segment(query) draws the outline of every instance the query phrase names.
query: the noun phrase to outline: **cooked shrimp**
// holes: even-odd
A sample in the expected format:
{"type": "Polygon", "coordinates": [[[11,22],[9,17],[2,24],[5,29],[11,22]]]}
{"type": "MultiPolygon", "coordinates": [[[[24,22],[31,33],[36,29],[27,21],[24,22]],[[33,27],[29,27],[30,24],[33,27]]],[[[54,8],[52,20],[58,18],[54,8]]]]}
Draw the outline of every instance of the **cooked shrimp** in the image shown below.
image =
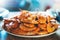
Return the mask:
{"type": "Polygon", "coordinates": [[[41,23],[46,23],[46,18],[42,16],[39,16],[38,18],[38,22],[41,23]]]}
{"type": "Polygon", "coordinates": [[[50,22],[50,20],[54,19],[49,16],[47,17],[45,18],[47,18],[47,22],[50,22]]]}
{"type": "Polygon", "coordinates": [[[24,23],[25,26],[30,27],[35,27],[35,25],[33,24],[24,23]]]}
{"type": "Polygon", "coordinates": [[[48,24],[38,24],[38,27],[42,29],[43,30],[48,30],[46,29],[47,25],[48,24]]]}
{"type": "Polygon", "coordinates": [[[40,28],[38,26],[37,29],[32,32],[38,33],[36,32],[40,31],[40,28]]]}
{"type": "Polygon", "coordinates": [[[18,35],[26,35],[28,33],[18,28],[15,29],[11,31],[11,32],[18,35]]]}
{"type": "Polygon", "coordinates": [[[19,26],[21,30],[26,31],[32,31],[36,29],[36,27],[30,28],[27,27],[22,24],[19,26]]]}
{"type": "Polygon", "coordinates": [[[27,16],[23,15],[25,16],[21,17],[21,21],[27,23],[37,24],[39,23],[35,20],[36,18],[36,16],[35,15],[27,16]]]}
{"type": "Polygon", "coordinates": [[[37,24],[40,23],[34,20],[32,20],[31,23],[33,24],[37,24]]]}
{"type": "Polygon", "coordinates": [[[25,19],[30,16],[32,15],[27,12],[29,11],[22,11],[19,17],[20,20],[25,19]]]}
{"type": "Polygon", "coordinates": [[[4,24],[8,24],[12,21],[10,20],[9,20],[5,19],[4,22],[4,24]]]}
{"type": "Polygon", "coordinates": [[[52,28],[53,26],[56,30],[58,27],[58,25],[56,24],[52,24],[53,25],[52,28]]]}
{"type": "Polygon", "coordinates": [[[45,23],[43,24],[38,24],[39,27],[42,27],[46,28],[47,26],[47,24],[45,23]]]}
{"type": "Polygon", "coordinates": [[[51,26],[51,23],[48,23],[47,26],[47,30],[48,32],[52,32],[56,29],[55,28],[51,26]]]}
{"type": "Polygon", "coordinates": [[[38,28],[34,30],[27,33],[27,35],[35,35],[39,32],[37,31],[40,31],[40,28],[38,28]]]}
{"type": "Polygon", "coordinates": [[[19,24],[17,23],[19,22],[15,22],[10,25],[12,28],[17,28],[19,24]]]}

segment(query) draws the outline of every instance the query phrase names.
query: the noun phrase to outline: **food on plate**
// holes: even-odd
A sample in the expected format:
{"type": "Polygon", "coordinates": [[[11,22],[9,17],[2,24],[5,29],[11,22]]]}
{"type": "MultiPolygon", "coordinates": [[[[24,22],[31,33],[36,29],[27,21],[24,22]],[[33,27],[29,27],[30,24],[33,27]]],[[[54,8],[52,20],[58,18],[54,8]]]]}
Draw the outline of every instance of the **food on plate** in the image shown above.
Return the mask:
{"type": "Polygon", "coordinates": [[[49,16],[47,17],[45,18],[47,18],[47,22],[50,22],[53,18],[49,16]]]}
{"type": "Polygon", "coordinates": [[[31,28],[30,27],[32,28],[36,26],[35,25],[26,23],[24,23],[24,26],[31,28]]]}
{"type": "Polygon", "coordinates": [[[52,32],[59,27],[57,26],[59,25],[49,23],[47,25],[47,30],[48,32],[52,32]]]}
{"type": "Polygon", "coordinates": [[[56,29],[57,31],[58,25],[56,22],[56,20],[48,15],[49,16],[43,16],[40,14],[41,15],[35,14],[31,14],[33,13],[23,10],[25,11],[21,11],[20,15],[18,15],[9,19],[4,19],[4,23],[3,27],[5,30],[14,34],[21,35],[31,35],[29,36],[33,35],[31,36],[36,35],[42,35],[51,33],[55,31],[56,29]]]}
{"type": "Polygon", "coordinates": [[[38,27],[43,30],[47,30],[47,24],[38,24],[38,27]]]}
{"type": "Polygon", "coordinates": [[[36,29],[36,27],[31,28],[33,27],[27,27],[22,24],[20,24],[19,28],[24,31],[32,31],[36,29]]]}
{"type": "Polygon", "coordinates": [[[46,17],[42,16],[39,16],[38,19],[39,23],[46,23],[47,19],[46,21],[46,17]]]}

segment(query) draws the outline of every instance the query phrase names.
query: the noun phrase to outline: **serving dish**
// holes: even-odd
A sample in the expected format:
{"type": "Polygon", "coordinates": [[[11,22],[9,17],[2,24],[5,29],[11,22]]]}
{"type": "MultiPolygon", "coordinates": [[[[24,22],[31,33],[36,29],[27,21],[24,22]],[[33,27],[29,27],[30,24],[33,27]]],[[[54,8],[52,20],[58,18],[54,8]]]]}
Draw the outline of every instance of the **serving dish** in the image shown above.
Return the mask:
{"type": "MultiPolygon", "coordinates": [[[[12,33],[8,31],[3,28],[6,32],[10,34],[15,36],[22,37],[33,38],[43,37],[48,36],[54,34],[57,30],[57,29],[54,31],[50,33],[42,35],[19,35],[12,33]]],[[[45,12],[30,12],[30,13],[34,14],[33,13],[38,15],[42,15],[46,17],[49,15],[50,17],[50,14],[48,14],[45,12]]],[[[20,14],[20,13],[19,12],[19,14],[20,14]]]]}

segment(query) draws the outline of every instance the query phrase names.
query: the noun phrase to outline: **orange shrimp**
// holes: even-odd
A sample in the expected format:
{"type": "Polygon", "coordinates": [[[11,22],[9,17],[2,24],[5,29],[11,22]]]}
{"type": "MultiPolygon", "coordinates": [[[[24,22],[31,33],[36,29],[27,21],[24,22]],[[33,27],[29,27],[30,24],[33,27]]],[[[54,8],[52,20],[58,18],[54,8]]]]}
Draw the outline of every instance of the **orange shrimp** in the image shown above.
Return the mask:
{"type": "Polygon", "coordinates": [[[30,31],[26,34],[29,35],[35,35],[39,32],[37,31],[40,31],[40,28],[38,28],[32,31],[30,31]]]}
{"type": "Polygon", "coordinates": [[[55,30],[54,26],[53,28],[51,23],[48,23],[47,26],[47,30],[49,33],[54,31],[55,30]]]}
{"type": "Polygon", "coordinates": [[[53,26],[56,30],[58,28],[58,24],[51,24],[53,25],[52,28],[53,26]]]}
{"type": "Polygon", "coordinates": [[[19,26],[21,30],[26,31],[32,31],[36,29],[36,27],[30,28],[27,27],[22,24],[19,26]]]}
{"type": "Polygon", "coordinates": [[[47,26],[47,24],[45,23],[43,24],[38,24],[39,27],[42,27],[46,28],[47,26]]]}
{"type": "Polygon", "coordinates": [[[43,30],[47,30],[46,26],[47,28],[47,24],[46,23],[44,24],[38,24],[38,27],[42,29],[43,30]]]}
{"type": "Polygon", "coordinates": [[[47,17],[45,18],[47,18],[47,22],[50,22],[50,20],[54,19],[49,16],[47,17]]]}
{"type": "Polygon", "coordinates": [[[37,24],[39,23],[35,20],[36,18],[36,16],[34,15],[32,15],[28,17],[26,15],[26,19],[24,16],[24,18],[22,17],[20,21],[27,23],[37,24]]]}
{"type": "Polygon", "coordinates": [[[33,24],[24,23],[25,26],[30,27],[35,27],[35,25],[33,24]]]}
{"type": "Polygon", "coordinates": [[[26,18],[32,15],[27,12],[29,11],[22,11],[19,17],[20,20],[24,19],[28,19],[26,18]]]}
{"type": "Polygon", "coordinates": [[[13,30],[12,29],[12,33],[19,35],[26,35],[27,33],[27,32],[22,30],[18,28],[13,30]]]}
{"type": "Polygon", "coordinates": [[[42,16],[39,16],[38,18],[38,22],[41,23],[46,23],[46,18],[42,16]]]}

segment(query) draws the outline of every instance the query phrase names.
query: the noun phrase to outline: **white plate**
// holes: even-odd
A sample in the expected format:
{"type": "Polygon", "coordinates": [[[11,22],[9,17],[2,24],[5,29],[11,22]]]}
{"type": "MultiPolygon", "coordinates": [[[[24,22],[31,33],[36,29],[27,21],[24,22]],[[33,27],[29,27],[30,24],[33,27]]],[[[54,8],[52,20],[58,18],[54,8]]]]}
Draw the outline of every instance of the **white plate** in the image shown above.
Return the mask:
{"type": "MultiPolygon", "coordinates": [[[[56,30],[53,32],[48,34],[42,35],[40,35],[30,36],[18,35],[11,33],[7,31],[6,32],[12,35],[20,37],[32,38],[44,37],[54,34],[57,30],[56,30]]],[[[45,13],[47,12],[39,12],[38,16],[40,13],[44,13],[41,15],[50,15],[45,13]]],[[[35,14],[37,12],[30,12],[35,14]]],[[[19,12],[19,14],[20,14],[20,13],[19,12]]]]}

